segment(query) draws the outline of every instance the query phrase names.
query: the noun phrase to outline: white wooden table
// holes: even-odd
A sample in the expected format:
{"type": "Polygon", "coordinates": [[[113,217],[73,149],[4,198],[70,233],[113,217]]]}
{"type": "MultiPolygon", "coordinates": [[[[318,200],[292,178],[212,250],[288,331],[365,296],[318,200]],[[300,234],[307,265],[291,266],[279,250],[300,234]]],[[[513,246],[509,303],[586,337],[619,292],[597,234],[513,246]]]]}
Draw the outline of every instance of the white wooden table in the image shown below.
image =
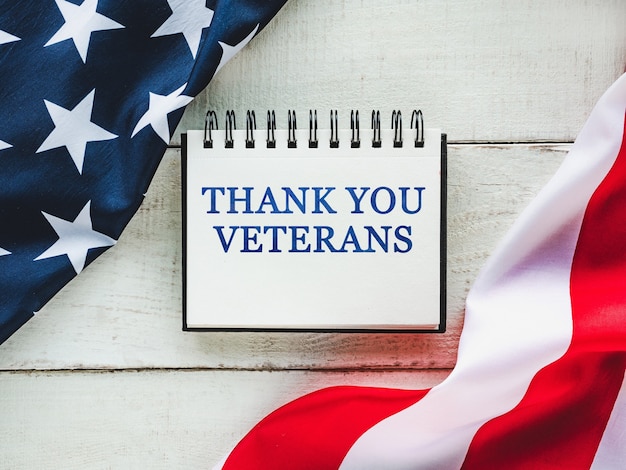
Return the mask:
{"type": "Polygon", "coordinates": [[[142,207],[115,247],[96,261],[0,348],[0,469],[211,468],[264,414],[308,391],[339,383],[414,388],[429,387],[444,379],[455,363],[456,347],[463,323],[464,299],[480,267],[521,210],[555,172],[597,98],[622,72],[626,64],[626,3],[622,0],[583,1],[413,0],[382,2],[371,0],[291,0],[269,26],[215,78],[211,85],[188,109],[172,143],[178,143],[180,131],[202,126],[206,109],[234,109],[241,122],[246,110],[276,109],[279,127],[286,127],[287,109],[297,109],[303,117],[311,107],[324,117],[331,108],[348,117],[350,109],[377,110],[389,117],[392,109],[423,109],[427,126],[443,128],[449,139],[448,219],[448,332],[439,335],[331,334],[187,333],[181,331],[181,253],[180,150],[168,150],[142,207]]]}

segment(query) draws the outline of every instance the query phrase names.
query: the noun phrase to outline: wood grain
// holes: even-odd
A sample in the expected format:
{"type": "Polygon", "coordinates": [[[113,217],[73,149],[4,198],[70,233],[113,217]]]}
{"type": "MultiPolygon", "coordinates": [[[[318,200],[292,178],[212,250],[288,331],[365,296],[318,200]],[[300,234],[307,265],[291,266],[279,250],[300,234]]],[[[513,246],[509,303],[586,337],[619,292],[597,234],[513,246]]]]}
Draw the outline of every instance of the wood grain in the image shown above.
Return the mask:
{"type": "Polygon", "coordinates": [[[365,373],[284,371],[276,372],[179,371],[61,372],[0,373],[0,440],[2,447],[0,454],[0,468],[15,470],[50,469],[79,470],[90,469],[159,470],[212,468],[255,423],[278,406],[321,387],[343,384],[421,389],[433,386],[445,378],[447,371],[365,373]]]}
{"type": "Polygon", "coordinates": [[[359,109],[366,118],[371,109],[380,109],[385,119],[390,119],[392,109],[422,108],[428,126],[444,128],[451,141],[491,142],[544,141],[573,141],[595,101],[626,67],[626,3],[621,0],[585,1],[549,1],[529,0],[513,2],[498,0],[450,1],[442,2],[437,0],[380,2],[375,0],[291,0],[263,32],[216,76],[206,91],[187,110],[178,129],[198,127],[208,109],[216,109],[223,120],[225,110],[234,108],[240,126],[244,125],[245,110],[255,108],[262,128],[266,109],[275,109],[279,127],[287,128],[287,109],[297,109],[303,126],[309,109],[319,109],[321,127],[329,128],[328,111],[338,108],[344,126],[349,126],[349,109],[359,109]]]}

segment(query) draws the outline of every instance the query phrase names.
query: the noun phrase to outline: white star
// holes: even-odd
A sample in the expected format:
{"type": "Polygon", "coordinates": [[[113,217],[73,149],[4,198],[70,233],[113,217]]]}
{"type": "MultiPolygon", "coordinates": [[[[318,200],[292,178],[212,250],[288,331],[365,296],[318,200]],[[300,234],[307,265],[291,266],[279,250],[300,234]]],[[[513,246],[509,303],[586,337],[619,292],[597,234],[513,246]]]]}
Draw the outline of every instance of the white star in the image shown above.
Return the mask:
{"type": "Polygon", "coordinates": [[[38,149],[36,153],[65,146],[79,171],[82,175],[82,171],[87,141],[90,142],[114,139],[118,136],[111,133],[90,121],[91,117],[95,93],[95,88],[78,104],[71,111],[52,103],[44,100],[49,114],[55,125],[53,130],[38,149]]]}
{"type": "Polygon", "coordinates": [[[217,67],[215,74],[237,53],[247,45],[252,39],[258,30],[259,26],[258,23],[254,30],[245,38],[239,43],[234,46],[231,46],[223,42],[218,41],[219,45],[223,48],[223,53],[220,62],[217,67]]]}
{"type": "Polygon", "coordinates": [[[141,130],[150,124],[153,129],[166,144],[169,142],[171,137],[169,128],[168,117],[170,113],[187,105],[193,98],[185,95],[181,95],[187,84],[185,83],[179,88],[168,95],[160,95],[150,92],[149,95],[149,108],[139,121],[134,129],[131,137],[133,137],[141,130]]]}
{"type": "Polygon", "coordinates": [[[199,47],[203,29],[210,26],[213,16],[213,11],[206,7],[206,0],[168,0],[169,5],[173,13],[150,37],[157,37],[182,33],[186,41],[194,59],[195,59],[199,47]]]}
{"type": "Polygon", "coordinates": [[[0,247],[0,256],[3,256],[11,254],[12,253],[0,247]]]}
{"type": "Polygon", "coordinates": [[[90,202],[89,200],[73,222],[67,221],[43,212],[42,213],[60,238],[53,245],[35,259],[34,261],[66,255],[69,259],[76,273],[79,274],[85,266],[86,258],[88,251],[93,248],[105,247],[114,245],[117,241],[109,237],[92,229],[92,223],[90,213],[90,202]]]}
{"type": "Polygon", "coordinates": [[[11,42],[18,41],[21,39],[4,31],[0,30],[0,44],[10,43],[11,42]]]}
{"type": "Polygon", "coordinates": [[[0,150],[3,150],[12,147],[12,145],[8,143],[1,140],[0,141],[0,150]]]}
{"type": "Polygon", "coordinates": [[[98,0],[86,0],[79,6],[64,0],[55,0],[58,7],[64,17],[65,23],[44,46],[45,47],[64,41],[68,39],[72,39],[77,50],[80,55],[85,64],[91,35],[94,31],[100,31],[123,28],[124,26],[96,12],[98,0]]]}

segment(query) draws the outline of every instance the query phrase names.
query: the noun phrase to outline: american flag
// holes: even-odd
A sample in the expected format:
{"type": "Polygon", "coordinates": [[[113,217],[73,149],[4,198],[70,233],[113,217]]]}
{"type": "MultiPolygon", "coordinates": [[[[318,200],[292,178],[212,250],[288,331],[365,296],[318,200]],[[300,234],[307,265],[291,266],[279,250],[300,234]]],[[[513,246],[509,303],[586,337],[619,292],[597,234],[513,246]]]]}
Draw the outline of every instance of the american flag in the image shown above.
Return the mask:
{"type": "Polygon", "coordinates": [[[58,291],[106,249],[113,246],[139,205],[186,105],[206,86],[215,73],[263,28],[286,1],[171,0],[0,0],[0,226],[0,344],[36,313],[58,291]]]}
{"type": "Polygon", "coordinates": [[[409,390],[349,387],[323,389],[284,405],[257,424],[216,468],[224,470],[249,469],[381,470],[436,469],[608,470],[626,468],[626,75],[622,76],[601,98],[558,172],[523,214],[482,271],[469,294],[456,367],[445,381],[429,390],[409,390]]]}

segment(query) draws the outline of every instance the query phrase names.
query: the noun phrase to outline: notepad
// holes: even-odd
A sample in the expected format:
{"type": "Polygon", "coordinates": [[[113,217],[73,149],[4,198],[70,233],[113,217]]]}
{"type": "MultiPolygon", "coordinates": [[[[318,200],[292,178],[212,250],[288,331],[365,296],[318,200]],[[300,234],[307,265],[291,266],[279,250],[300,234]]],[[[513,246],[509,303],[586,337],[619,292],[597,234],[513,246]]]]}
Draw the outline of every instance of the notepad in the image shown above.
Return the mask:
{"type": "Polygon", "coordinates": [[[397,121],[395,128],[363,130],[355,129],[319,129],[312,119],[306,129],[297,129],[294,117],[287,130],[274,129],[268,113],[268,129],[255,129],[249,116],[247,129],[236,130],[234,123],[220,131],[210,122],[206,130],[191,130],[182,136],[183,176],[183,330],[337,331],[352,332],[440,332],[445,330],[446,202],[446,136],[436,129],[415,129],[415,137],[397,121]]]}

